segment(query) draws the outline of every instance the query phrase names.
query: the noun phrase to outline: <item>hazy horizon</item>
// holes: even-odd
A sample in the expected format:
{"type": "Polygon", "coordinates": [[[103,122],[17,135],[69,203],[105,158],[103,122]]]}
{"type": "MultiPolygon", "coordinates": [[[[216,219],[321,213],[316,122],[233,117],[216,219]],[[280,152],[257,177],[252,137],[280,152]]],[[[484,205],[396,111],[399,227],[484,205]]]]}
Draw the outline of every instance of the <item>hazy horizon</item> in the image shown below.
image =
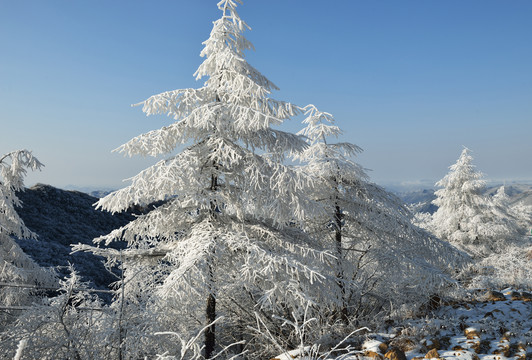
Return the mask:
{"type": "MultiPolygon", "coordinates": [[[[435,185],[436,181],[429,180],[394,182],[393,181],[380,183],[375,183],[390,191],[399,193],[402,192],[412,192],[424,190],[438,189],[435,185]]],[[[49,185],[63,190],[74,191],[79,191],[87,193],[98,192],[105,192],[114,191],[126,186],[127,184],[121,184],[118,186],[93,186],[89,185],[85,186],[81,185],[69,184],[63,186],[59,186],[40,182],[34,183],[26,183],[26,188],[31,188],[40,184],[45,185],[49,185]]],[[[517,185],[532,185],[532,179],[519,179],[511,180],[489,179],[484,179],[488,187],[504,185],[506,186],[517,185]]]]}

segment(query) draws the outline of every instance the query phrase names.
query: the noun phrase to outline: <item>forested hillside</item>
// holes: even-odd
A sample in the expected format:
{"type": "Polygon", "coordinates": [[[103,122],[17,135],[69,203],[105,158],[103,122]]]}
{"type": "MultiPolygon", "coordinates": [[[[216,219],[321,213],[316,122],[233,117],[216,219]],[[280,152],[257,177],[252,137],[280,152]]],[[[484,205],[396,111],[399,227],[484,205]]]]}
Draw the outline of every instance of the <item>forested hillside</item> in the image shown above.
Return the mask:
{"type": "Polygon", "coordinates": [[[22,207],[17,207],[17,211],[27,227],[38,235],[38,239],[17,239],[18,245],[40,265],[44,267],[54,267],[63,276],[67,274],[67,267],[70,263],[79,271],[83,279],[91,282],[97,287],[105,287],[112,281],[117,280],[106,271],[100,258],[90,254],[81,252],[72,254],[71,245],[80,243],[85,244],[92,244],[93,239],[126,224],[134,218],[130,211],[113,215],[107,212],[96,210],[93,205],[98,199],[88,194],[76,191],[68,191],[56,188],[49,185],[39,184],[17,193],[22,203],[22,207]]]}

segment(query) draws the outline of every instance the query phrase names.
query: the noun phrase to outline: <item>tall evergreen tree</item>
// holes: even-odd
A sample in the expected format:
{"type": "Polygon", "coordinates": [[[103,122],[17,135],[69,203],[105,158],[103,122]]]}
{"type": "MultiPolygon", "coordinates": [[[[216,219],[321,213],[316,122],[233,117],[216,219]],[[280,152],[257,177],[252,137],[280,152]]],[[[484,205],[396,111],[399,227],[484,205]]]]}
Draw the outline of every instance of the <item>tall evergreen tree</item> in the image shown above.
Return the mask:
{"type": "Polygon", "coordinates": [[[119,151],[128,155],[157,155],[170,153],[183,143],[188,145],[177,154],[159,162],[135,176],[130,185],[107,196],[98,202],[96,207],[113,212],[122,211],[135,204],[144,206],[160,200],[164,203],[120,229],[100,238],[98,242],[126,240],[129,248],[121,253],[91,248],[94,252],[106,255],[111,263],[123,260],[127,304],[144,303],[138,306],[159,306],[163,302],[181,314],[182,328],[209,326],[205,332],[205,358],[212,357],[216,347],[214,322],[219,315],[227,316],[226,322],[245,328],[245,321],[254,320],[253,312],[259,310],[268,314],[297,312],[302,305],[313,300],[310,289],[319,277],[315,263],[327,255],[297,225],[308,215],[320,209],[305,194],[311,180],[302,171],[282,164],[285,154],[302,150],[307,144],[298,136],[272,128],[302,111],[299,107],[270,97],[270,92],[278,88],[244,60],[244,51],[253,46],[242,34],[247,27],[236,11],[236,0],[222,0],[217,4],[223,16],[215,22],[201,54],[205,59],[195,73],[196,79],[207,78],[203,86],[197,89],[180,89],[155,95],[140,104],[147,115],[166,114],[176,120],[172,124],[136,137],[120,147],[119,151]],[[196,322],[202,312],[205,321],[196,322]],[[232,311],[236,304],[242,308],[238,311],[232,311]]]}

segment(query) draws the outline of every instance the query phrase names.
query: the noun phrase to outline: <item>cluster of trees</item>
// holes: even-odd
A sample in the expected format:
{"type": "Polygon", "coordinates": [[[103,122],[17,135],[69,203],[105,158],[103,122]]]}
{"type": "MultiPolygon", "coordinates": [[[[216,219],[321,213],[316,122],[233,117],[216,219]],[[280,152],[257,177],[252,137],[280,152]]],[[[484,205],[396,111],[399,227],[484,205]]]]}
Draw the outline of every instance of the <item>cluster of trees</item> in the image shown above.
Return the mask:
{"type": "Polygon", "coordinates": [[[464,148],[456,163],[451,166],[448,174],[435,184],[441,188],[435,192],[436,198],[433,202],[438,208],[434,214],[417,214],[417,224],[444,240],[465,251],[474,258],[475,262],[461,277],[472,287],[482,288],[489,287],[503,288],[508,286],[529,288],[532,286],[531,277],[530,255],[532,247],[526,236],[532,223],[532,208],[521,204],[511,205],[505,191],[505,187],[501,186],[493,196],[486,193],[486,185],[481,172],[477,171],[472,163],[473,158],[469,149],[464,148]]]}
{"type": "MultiPolygon", "coordinates": [[[[128,155],[169,155],[133,178],[130,185],[99,200],[97,208],[115,213],[136,205],[154,207],[125,226],[95,240],[95,246],[77,245],[73,251],[90,251],[105,258],[107,268],[117,276],[112,304],[103,304],[80,280],[75,271],[60,283],[60,295],[43,299],[12,322],[4,322],[0,343],[7,357],[34,358],[139,358],[157,355],[162,359],[231,357],[237,354],[250,359],[264,358],[299,345],[303,329],[307,343],[327,343],[338,339],[381,316],[401,316],[426,306],[432,297],[456,286],[453,276],[469,259],[468,255],[412,223],[412,214],[396,197],[369,181],[364,169],[352,160],[360,148],[350,143],[331,143],[341,132],[331,115],[309,105],[302,107],[270,97],[276,86],[245,60],[244,52],[253,46],[242,34],[248,27],[238,14],[234,0],[222,0],[217,4],[223,16],[216,21],[200,55],[205,58],[194,76],[207,79],[201,88],[175,90],[152,96],[141,104],[146,115],[165,114],[176,120],[172,124],[136,137],[116,150],[128,155]],[[296,135],[277,128],[287,119],[301,116],[305,127],[296,135]],[[125,251],[104,247],[114,241],[128,242],[125,251]]],[[[14,243],[9,236],[30,236],[13,209],[25,167],[37,168],[41,165],[27,152],[9,154],[14,161],[3,176],[0,219],[2,241],[14,243]]],[[[455,210],[457,230],[434,214],[435,234],[448,240],[480,241],[455,210]]],[[[438,204],[442,212],[453,211],[453,184],[463,179],[462,175],[445,177],[438,204]]],[[[476,195],[477,180],[471,178],[467,188],[476,195]]]]}

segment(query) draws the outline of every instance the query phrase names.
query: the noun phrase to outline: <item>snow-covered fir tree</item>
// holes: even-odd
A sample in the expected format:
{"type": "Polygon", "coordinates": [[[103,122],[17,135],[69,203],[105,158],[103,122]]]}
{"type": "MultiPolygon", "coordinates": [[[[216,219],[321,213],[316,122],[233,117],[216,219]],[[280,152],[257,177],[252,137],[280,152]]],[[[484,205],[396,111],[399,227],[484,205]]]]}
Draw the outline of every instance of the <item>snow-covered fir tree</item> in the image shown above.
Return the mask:
{"type": "Polygon", "coordinates": [[[334,266],[337,288],[338,307],[335,311],[335,315],[341,318],[344,323],[348,321],[347,299],[350,286],[350,282],[346,280],[345,267],[352,262],[347,263],[344,249],[346,245],[345,230],[345,218],[347,214],[346,197],[350,197],[348,193],[356,193],[358,184],[362,183],[368,177],[363,168],[349,159],[361,150],[358,146],[348,143],[339,143],[331,144],[327,143],[327,138],[339,136],[341,132],[339,128],[333,125],[333,118],[331,114],[319,111],[315,106],[309,105],[304,109],[307,116],[303,122],[307,126],[297,134],[303,135],[308,139],[309,147],[300,152],[293,154],[294,159],[304,163],[303,169],[315,179],[315,185],[312,192],[314,198],[325,208],[320,220],[312,219],[307,222],[307,231],[319,238],[334,237],[333,243],[329,245],[334,251],[336,259],[334,266]]]}
{"type": "Polygon", "coordinates": [[[55,283],[52,274],[48,271],[40,267],[27,255],[23,251],[14,240],[13,237],[24,238],[36,238],[36,234],[29,230],[17,213],[15,208],[23,205],[15,193],[24,190],[24,178],[28,170],[38,170],[43,166],[28,150],[19,150],[0,156],[0,282],[4,283],[0,288],[0,306],[8,309],[14,306],[26,304],[30,301],[31,289],[27,287],[17,287],[27,285],[49,285],[55,283]]]}
{"type": "Polygon", "coordinates": [[[469,149],[464,148],[456,163],[451,166],[448,174],[435,185],[442,188],[435,192],[436,198],[433,202],[439,208],[433,215],[429,228],[439,237],[466,249],[474,255],[481,255],[486,251],[490,252],[500,247],[501,243],[519,236],[519,230],[514,218],[507,210],[502,194],[496,197],[495,201],[484,195],[485,185],[482,173],[476,171],[472,162],[473,158],[469,149]]]}
{"type": "MultiPolygon", "coordinates": [[[[247,326],[259,316],[271,322],[271,315],[286,316],[299,313],[320,289],[319,263],[329,256],[312,237],[307,236],[297,225],[321,208],[307,198],[307,190],[312,181],[302,171],[282,164],[285,154],[300,151],[307,145],[302,137],[273,128],[302,111],[298,106],[269,97],[276,86],[244,60],[244,52],[253,46],[242,34],[248,27],[235,10],[237,1],[223,0],[217,4],[223,16],[215,22],[201,54],[205,59],[194,75],[197,79],[208,78],[201,88],[174,90],[155,95],[141,103],[147,115],[166,114],[175,120],[172,124],[136,137],[117,149],[127,155],[167,155],[186,143],[184,149],[136,175],[130,185],[98,201],[97,208],[113,212],[123,211],[133,205],[147,205],[161,200],[163,204],[125,226],[96,240],[105,243],[117,240],[127,240],[128,248],[122,252],[92,248],[94,252],[107,256],[110,265],[120,263],[124,271],[124,305],[119,297],[115,306],[124,306],[125,318],[136,318],[126,324],[128,336],[123,345],[128,356],[136,357],[150,351],[180,352],[172,338],[173,348],[150,348],[156,341],[143,340],[157,332],[171,331],[184,336],[206,326],[204,348],[205,358],[213,357],[218,342],[223,345],[240,340],[252,341],[247,326]],[[225,318],[215,325],[232,331],[216,331],[213,323],[220,315],[225,318]]],[[[88,249],[78,245],[77,250],[88,249]]]]}
{"type": "Polygon", "coordinates": [[[466,255],[412,224],[412,214],[398,198],[376,185],[369,182],[369,178],[364,169],[351,159],[362,149],[351,143],[331,143],[326,140],[340,136],[341,130],[334,123],[334,118],[310,105],[305,108],[307,116],[304,122],[306,126],[300,133],[308,138],[309,147],[294,156],[302,165],[304,170],[315,178],[315,184],[311,192],[312,196],[326,210],[317,217],[308,217],[305,228],[309,234],[326,242],[325,246],[332,249],[336,257],[330,269],[334,269],[337,285],[329,291],[335,294],[340,306],[335,314],[344,320],[356,321],[368,316],[373,316],[384,307],[391,306],[395,308],[408,304],[411,309],[428,301],[430,295],[437,293],[440,287],[449,285],[452,281],[450,274],[468,259],[466,255]]]}

